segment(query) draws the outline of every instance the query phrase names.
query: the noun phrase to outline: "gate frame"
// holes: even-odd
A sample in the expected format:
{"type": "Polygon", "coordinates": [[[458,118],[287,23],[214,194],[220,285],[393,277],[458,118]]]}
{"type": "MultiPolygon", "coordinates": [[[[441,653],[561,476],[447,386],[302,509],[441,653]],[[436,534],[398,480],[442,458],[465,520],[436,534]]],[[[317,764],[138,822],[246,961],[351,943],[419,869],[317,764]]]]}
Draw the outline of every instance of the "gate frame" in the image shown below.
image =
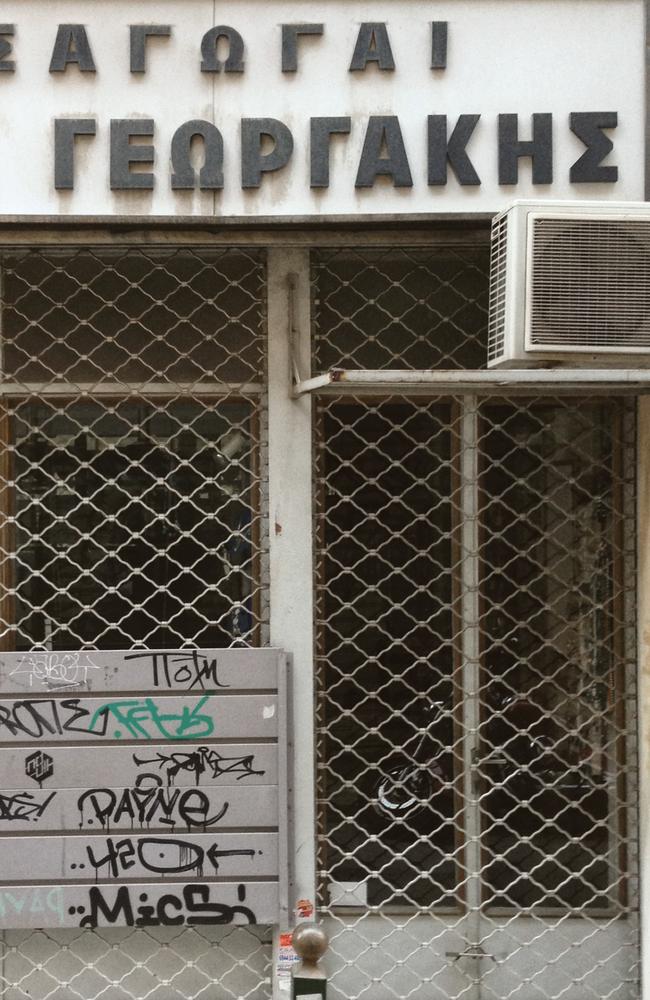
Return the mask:
{"type": "MultiPolygon", "coordinates": [[[[300,360],[300,372],[309,380],[311,336],[309,270],[309,249],[320,246],[430,247],[440,243],[460,245],[488,243],[491,216],[484,213],[447,213],[427,216],[333,217],[318,223],[312,218],[216,219],[212,217],[0,216],[0,242],[5,246],[105,247],[115,245],[148,248],[179,246],[268,248],[268,325],[269,555],[270,643],[293,652],[293,783],[294,873],[296,898],[315,903],[316,872],[314,778],[315,756],[314,719],[311,416],[310,392],[295,399],[292,354],[300,360]],[[290,316],[290,283],[296,290],[293,322],[290,316]]],[[[650,879],[645,877],[644,860],[650,853],[650,398],[629,385],[626,392],[638,395],[637,480],[638,633],[639,849],[641,948],[641,997],[649,1000],[650,940],[650,879]]],[[[273,993],[280,996],[274,967],[273,993]]],[[[301,918],[289,913],[289,926],[301,918]]],[[[534,385],[526,385],[527,393],[534,392],[534,385]]]]}

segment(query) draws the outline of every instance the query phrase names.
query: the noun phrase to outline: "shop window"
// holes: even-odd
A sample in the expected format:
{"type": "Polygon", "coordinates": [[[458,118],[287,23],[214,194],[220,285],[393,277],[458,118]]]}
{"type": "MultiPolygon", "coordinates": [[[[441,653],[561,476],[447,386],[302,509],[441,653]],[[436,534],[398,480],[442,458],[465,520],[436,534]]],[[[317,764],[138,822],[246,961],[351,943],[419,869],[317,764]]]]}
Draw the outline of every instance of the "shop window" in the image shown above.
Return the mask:
{"type": "Polygon", "coordinates": [[[317,483],[321,849],[324,901],[342,885],[357,885],[369,905],[464,907],[468,870],[480,869],[481,906],[618,910],[626,901],[628,779],[622,762],[629,759],[632,665],[628,657],[634,619],[629,590],[633,585],[624,538],[633,525],[623,515],[623,411],[616,402],[525,401],[508,403],[338,399],[319,402],[318,428],[323,444],[317,483]],[[469,839],[481,849],[472,860],[469,839]]]}
{"type": "Polygon", "coordinates": [[[265,532],[260,500],[264,441],[262,397],[266,354],[264,257],[260,253],[182,249],[150,251],[110,248],[93,250],[22,250],[5,254],[2,261],[3,381],[4,416],[1,422],[0,463],[3,479],[2,640],[6,648],[124,648],[138,644],[176,648],[189,641],[203,647],[263,642],[266,600],[263,595],[265,532]]]}

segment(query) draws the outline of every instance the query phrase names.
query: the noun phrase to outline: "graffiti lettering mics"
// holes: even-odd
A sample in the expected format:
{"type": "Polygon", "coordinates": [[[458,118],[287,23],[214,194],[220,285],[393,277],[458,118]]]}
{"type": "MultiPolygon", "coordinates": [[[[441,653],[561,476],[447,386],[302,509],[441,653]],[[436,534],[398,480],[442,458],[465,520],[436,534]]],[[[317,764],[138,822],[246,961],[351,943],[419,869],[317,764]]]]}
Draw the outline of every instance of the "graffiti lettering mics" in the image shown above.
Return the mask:
{"type": "Polygon", "coordinates": [[[180,823],[188,828],[197,827],[205,829],[218,823],[225,815],[229,808],[229,803],[225,802],[217,813],[210,816],[210,799],[206,793],[198,789],[170,790],[163,786],[163,780],[159,775],[144,773],[137,777],[135,787],[119,790],[108,788],[96,788],[85,791],[77,800],[80,813],[80,828],[96,822],[108,831],[113,823],[118,823],[124,818],[129,819],[132,825],[158,824],[173,827],[180,823]]]}
{"type": "Polygon", "coordinates": [[[126,655],[124,660],[149,660],[151,665],[153,687],[172,689],[177,688],[211,690],[215,688],[226,688],[230,686],[221,682],[218,676],[218,665],[216,657],[210,660],[204,656],[200,656],[197,650],[172,652],[138,652],[126,655]]]}
{"type": "Polygon", "coordinates": [[[220,859],[232,857],[254,857],[256,850],[250,849],[219,850],[217,842],[205,850],[201,845],[187,841],[158,837],[133,839],[127,837],[119,840],[107,838],[105,844],[105,854],[98,858],[90,845],[86,847],[88,858],[98,877],[101,869],[106,868],[106,874],[115,878],[132,868],[137,862],[148,871],[158,875],[174,875],[193,872],[201,878],[204,873],[204,865],[207,860],[212,865],[215,874],[219,872],[220,859]]]}
{"type": "Polygon", "coordinates": [[[17,792],[12,794],[0,793],[0,821],[12,821],[31,820],[36,823],[43,814],[57,792],[51,792],[43,801],[39,801],[37,797],[28,792],[17,792]]]}
{"type": "MultiPolygon", "coordinates": [[[[17,893],[6,889],[0,890],[0,918],[11,917],[15,914],[27,913],[32,914],[54,914],[58,919],[60,925],[64,925],[65,919],[63,892],[59,886],[49,889],[36,887],[31,890],[24,888],[17,893]]],[[[51,916],[38,925],[43,926],[51,926],[51,916]]]]}
{"type": "Polygon", "coordinates": [[[173,785],[175,777],[181,772],[190,772],[194,774],[197,786],[205,773],[213,780],[225,774],[235,775],[237,782],[245,777],[265,775],[265,771],[253,769],[254,754],[237,757],[226,757],[208,747],[202,746],[195,751],[166,754],[158,752],[154,758],[141,759],[134,753],[133,758],[135,765],[157,764],[160,770],[165,770],[169,786],[173,785]]]}
{"type": "Polygon", "coordinates": [[[105,924],[133,927],[223,924],[232,924],[238,916],[241,923],[254,924],[258,922],[253,911],[244,905],[246,898],[246,889],[244,885],[238,885],[238,905],[233,906],[213,900],[212,893],[219,892],[219,886],[199,883],[193,883],[163,895],[153,904],[148,903],[148,894],[144,892],[138,894],[136,906],[128,886],[122,886],[117,890],[108,886],[92,886],[89,890],[88,913],[85,906],[70,907],[68,913],[81,915],[80,927],[97,927],[102,917],[105,924]]]}
{"type": "Polygon", "coordinates": [[[87,686],[89,672],[100,670],[99,665],[95,663],[91,653],[79,652],[66,653],[50,652],[30,652],[21,656],[16,667],[12,670],[10,676],[28,687],[42,687],[53,691],[68,690],[87,686]]]}
{"type": "Polygon", "coordinates": [[[109,702],[95,711],[87,731],[105,735],[108,728],[108,721],[111,716],[119,727],[111,735],[116,739],[125,738],[185,740],[207,737],[213,734],[214,722],[210,715],[200,713],[203,706],[210,700],[207,694],[192,708],[185,706],[178,712],[164,712],[152,698],[140,698],[109,702]],[[99,730],[95,729],[99,720],[100,724],[99,730]]]}
{"type": "Polygon", "coordinates": [[[26,757],[25,764],[25,773],[42,787],[42,783],[53,775],[54,767],[54,761],[49,755],[42,752],[36,752],[26,757]]]}

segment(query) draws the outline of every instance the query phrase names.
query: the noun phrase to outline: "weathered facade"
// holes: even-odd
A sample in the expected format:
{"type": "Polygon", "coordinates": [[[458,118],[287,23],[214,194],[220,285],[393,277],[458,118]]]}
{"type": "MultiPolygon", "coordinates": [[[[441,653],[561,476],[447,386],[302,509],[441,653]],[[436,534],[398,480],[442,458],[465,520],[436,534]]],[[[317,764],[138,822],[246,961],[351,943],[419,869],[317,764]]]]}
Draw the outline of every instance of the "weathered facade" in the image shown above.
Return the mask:
{"type": "Polygon", "coordinates": [[[490,219],[513,200],[643,203],[646,197],[646,10],[643,0],[449,0],[433,7],[422,2],[128,0],[8,0],[0,16],[0,575],[1,971],[5,1000],[289,997],[292,955],[284,933],[306,918],[322,920],[330,936],[328,993],[336,998],[631,1000],[641,989],[645,827],[648,465],[649,416],[644,391],[616,372],[594,389],[584,371],[546,363],[529,375],[487,373],[490,219]],[[255,651],[271,647],[290,659],[287,713],[284,673],[259,675],[255,651]],[[188,650],[248,649],[234,670],[188,650]],[[148,683],[127,657],[150,651],[148,683]]]}

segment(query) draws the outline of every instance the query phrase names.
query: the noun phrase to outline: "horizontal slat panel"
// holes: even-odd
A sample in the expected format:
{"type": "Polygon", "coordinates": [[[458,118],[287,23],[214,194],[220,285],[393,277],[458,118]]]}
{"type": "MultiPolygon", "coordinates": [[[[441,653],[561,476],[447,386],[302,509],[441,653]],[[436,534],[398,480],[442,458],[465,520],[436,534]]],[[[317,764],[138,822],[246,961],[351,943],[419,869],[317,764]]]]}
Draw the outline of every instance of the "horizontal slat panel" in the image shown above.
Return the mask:
{"type": "Polygon", "coordinates": [[[163,783],[179,787],[216,785],[220,787],[271,784],[277,783],[277,750],[274,745],[250,743],[217,744],[183,744],[153,744],[145,747],[120,745],[101,747],[54,747],[41,744],[37,747],[5,747],[0,754],[0,790],[5,795],[12,790],[20,790],[33,783],[33,789],[72,788],[91,788],[114,784],[116,779],[128,786],[133,786],[143,773],[155,774],[163,778],[163,783]]]}
{"type": "Polygon", "coordinates": [[[36,698],[0,701],[0,744],[14,741],[61,742],[127,740],[155,741],[166,740],[201,740],[227,738],[241,738],[242,734],[252,738],[271,738],[277,736],[277,706],[275,695],[234,695],[197,693],[194,697],[165,696],[114,698],[36,698]]]}
{"type": "Polygon", "coordinates": [[[275,833],[203,833],[187,834],[170,832],[166,835],[138,835],[46,837],[4,837],[0,844],[0,882],[55,881],[74,879],[118,879],[122,882],[141,879],[182,878],[245,878],[278,876],[278,839],[275,833]]]}
{"type": "Polygon", "coordinates": [[[0,692],[52,693],[61,696],[79,693],[125,691],[182,691],[197,693],[201,691],[272,689],[277,687],[278,650],[268,649],[243,649],[153,651],[135,650],[99,652],[91,651],[45,651],[6,653],[0,654],[0,692]]]}
{"type": "Polygon", "coordinates": [[[275,827],[278,822],[278,798],[276,786],[231,786],[227,788],[202,787],[179,787],[156,784],[150,775],[146,775],[136,788],[118,788],[56,789],[52,788],[11,790],[0,793],[0,834],[12,834],[27,830],[31,833],[83,829],[93,833],[102,828],[108,832],[124,830],[134,832],[219,829],[224,827],[245,829],[258,826],[275,827]]]}
{"type": "Polygon", "coordinates": [[[277,877],[287,866],[280,858],[278,778],[278,685],[284,660],[277,650],[212,650],[157,652],[0,654],[0,750],[0,904],[0,926],[9,928],[57,926],[143,926],[243,922],[277,922],[280,900],[277,877]],[[263,879],[251,885],[253,907],[247,907],[247,890],[240,880],[263,879]]]}
{"type": "Polygon", "coordinates": [[[276,882],[218,883],[169,881],[164,884],[101,885],[23,886],[0,885],[0,927],[15,929],[38,927],[149,926],[171,925],[202,926],[213,924],[249,924],[272,923],[276,921],[279,907],[278,886],[276,882]]]}

